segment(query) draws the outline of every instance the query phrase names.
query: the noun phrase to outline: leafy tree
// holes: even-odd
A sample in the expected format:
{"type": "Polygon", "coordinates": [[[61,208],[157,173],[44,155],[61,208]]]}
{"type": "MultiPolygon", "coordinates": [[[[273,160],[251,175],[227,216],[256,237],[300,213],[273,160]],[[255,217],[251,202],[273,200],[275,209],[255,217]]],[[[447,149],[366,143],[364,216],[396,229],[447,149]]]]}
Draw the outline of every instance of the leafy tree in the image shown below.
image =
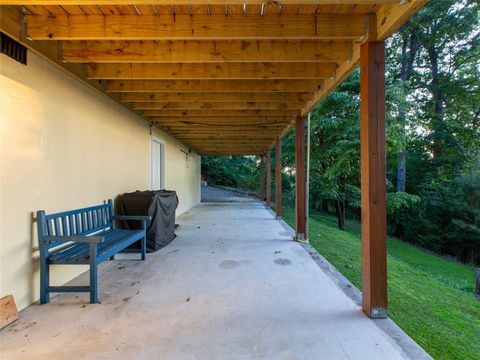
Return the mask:
{"type": "Polygon", "coordinates": [[[246,157],[240,156],[224,156],[220,157],[210,156],[204,156],[202,159],[202,175],[206,176],[208,184],[219,185],[238,188],[246,190],[257,190],[259,182],[258,159],[253,156],[246,157]]]}

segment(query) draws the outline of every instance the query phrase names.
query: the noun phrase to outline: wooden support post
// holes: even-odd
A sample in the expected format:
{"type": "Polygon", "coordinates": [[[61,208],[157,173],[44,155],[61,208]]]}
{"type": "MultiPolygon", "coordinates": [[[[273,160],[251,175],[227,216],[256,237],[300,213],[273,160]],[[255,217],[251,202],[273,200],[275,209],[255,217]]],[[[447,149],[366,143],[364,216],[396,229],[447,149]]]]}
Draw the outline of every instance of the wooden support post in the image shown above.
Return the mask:
{"type": "Polygon", "coordinates": [[[271,159],[270,148],[269,148],[266,153],[266,201],[266,207],[268,208],[270,207],[271,199],[271,159]]]}
{"type": "Polygon", "coordinates": [[[259,174],[259,197],[261,201],[264,201],[265,199],[265,178],[264,169],[265,165],[264,158],[265,160],[264,154],[262,154],[260,155],[259,174]]]}
{"type": "Polygon", "coordinates": [[[282,167],[282,148],[281,139],[277,137],[275,145],[275,196],[276,218],[280,219],[282,215],[282,173],[281,175],[282,167]]]}
{"type": "Polygon", "coordinates": [[[362,272],[363,310],[370,318],[387,318],[387,260],[386,237],[386,183],[385,114],[385,57],[384,42],[367,42],[361,45],[360,63],[361,69],[361,127],[360,131],[361,147],[361,187],[362,243],[362,272]]]}
{"type": "Polygon", "coordinates": [[[305,161],[305,128],[304,119],[301,117],[297,117],[295,123],[295,151],[296,195],[296,237],[297,241],[305,241],[306,219],[306,194],[305,161]]]}

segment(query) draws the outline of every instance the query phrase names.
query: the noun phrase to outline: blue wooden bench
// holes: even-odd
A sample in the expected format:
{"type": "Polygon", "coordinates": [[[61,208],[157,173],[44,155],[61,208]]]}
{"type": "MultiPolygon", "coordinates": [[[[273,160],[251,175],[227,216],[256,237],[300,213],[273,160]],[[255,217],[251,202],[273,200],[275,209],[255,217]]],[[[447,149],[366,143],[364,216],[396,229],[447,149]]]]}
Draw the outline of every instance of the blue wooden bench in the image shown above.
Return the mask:
{"type": "Polygon", "coordinates": [[[135,251],[141,253],[141,259],[146,260],[146,226],[151,217],[145,216],[122,216],[114,215],[113,202],[109,200],[105,204],[48,215],[43,211],[37,211],[37,225],[40,256],[40,303],[44,304],[49,302],[49,293],[54,292],[90,292],[90,303],[98,303],[97,267],[100,263],[109,259],[113,260],[115,255],[137,241],[141,241],[141,248],[135,251]],[[73,265],[86,264],[90,266],[90,286],[49,286],[49,268],[51,264],[73,265]],[[114,220],[137,220],[142,222],[142,230],[127,230],[115,228],[114,220]]]}

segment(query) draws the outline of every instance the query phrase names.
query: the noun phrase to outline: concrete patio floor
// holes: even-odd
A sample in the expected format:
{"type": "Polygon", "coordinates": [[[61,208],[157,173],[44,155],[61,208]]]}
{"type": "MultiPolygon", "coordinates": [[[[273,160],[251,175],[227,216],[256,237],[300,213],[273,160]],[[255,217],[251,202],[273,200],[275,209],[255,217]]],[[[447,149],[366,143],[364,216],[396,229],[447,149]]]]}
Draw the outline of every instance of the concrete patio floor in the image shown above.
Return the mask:
{"type": "MultiPolygon", "coordinates": [[[[313,260],[300,244],[293,242],[289,232],[260,203],[224,204],[209,203],[200,205],[179,217],[178,237],[165,248],[148,256],[145,262],[123,259],[105,263],[101,266],[99,282],[101,304],[89,305],[87,294],[64,294],[54,297],[49,305],[32,305],[21,313],[21,319],[1,331],[1,359],[287,359],[409,359],[396,340],[374,321],[367,318],[360,309],[313,260]]],[[[89,275],[83,273],[74,283],[86,283],[89,275]]]]}

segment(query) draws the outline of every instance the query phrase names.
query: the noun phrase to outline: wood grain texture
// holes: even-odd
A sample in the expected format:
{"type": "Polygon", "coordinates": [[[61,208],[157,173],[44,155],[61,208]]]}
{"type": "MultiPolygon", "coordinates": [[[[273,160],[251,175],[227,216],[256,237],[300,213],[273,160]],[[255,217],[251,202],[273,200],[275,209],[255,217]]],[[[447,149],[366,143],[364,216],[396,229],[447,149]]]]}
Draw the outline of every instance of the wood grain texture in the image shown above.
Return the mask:
{"type": "Polygon", "coordinates": [[[114,63],[219,63],[229,62],[236,63],[261,62],[342,62],[350,59],[352,51],[352,41],[328,41],[308,40],[298,41],[293,41],[107,41],[62,42],[62,59],[67,62],[114,63]]]}
{"type": "MultiPolygon", "coordinates": [[[[130,5],[134,3],[137,5],[150,5],[169,6],[172,4],[172,0],[87,0],[28,0],[28,4],[29,5],[63,5],[67,6],[80,5],[91,5],[95,6],[102,5],[130,5]]],[[[317,5],[324,4],[329,4],[341,2],[343,4],[365,5],[376,4],[392,4],[397,3],[401,0],[313,0],[279,0],[274,3],[281,5],[300,5],[313,4],[317,5]]],[[[205,5],[205,3],[212,5],[241,5],[245,4],[252,5],[265,5],[270,3],[264,0],[210,0],[206,2],[203,0],[174,0],[175,5],[205,5]]],[[[1,5],[25,5],[27,1],[23,0],[2,0],[1,5]]]]}
{"type": "Polygon", "coordinates": [[[278,102],[224,102],[165,102],[135,102],[131,104],[131,108],[135,110],[150,110],[154,109],[159,110],[166,110],[170,109],[183,110],[208,110],[225,109],[229,110],[248,109],[258,110],[265,109],[300,109],[304,106],[302,102],[284,102],[286,103],[278,102]]]}
{"type": "Polygon", "coordinates": [[[386,237],[386,183],[385,112],[385,59],[383,42],[367,42],[361,46],[361,115],[360,125],[361,155],[362,248],[362,270],[363,310],[369,317],[386,317],[387,301],[387,260],[386,237]]]}
{"type": "Polygon", "coordinates": [[[314,93],[284,93],[252,92],[248,93],[232,92],[231,93],[225,92],[180,93],[170,92],[155,92],[151,93],[123,93],[121,97],[123,102],[209,102],[293,102],[304,102],[310,100],[314,93]]]}
{"type": "Polygon", "coordinates": [[[13,295],[8,295],[1,298],[0,301],[0,329],[1,329],[13,322],[19,318],[19,314],[14,300],[13,295]]]}
{"type": "Polygon", "coordinates": [[[189,117],[181,116],[158,116],[160,117],[152,116],[148,118],[151,120],[160,123],[185,124],[186,125],[198,123],[223,125],[236,124],[244,125],[251,124],[288,124],[292,122],[292,117],[273,116],[269,115],[265,116],[249,116],[243,117],[239,116],[235,117],[227,116],[216,116],[218,117],[202,116],[189,117]]]}
{"type": "Polygon", "coordinates": [[[245,109],[233,110],[212,109],[190,110],[177,110],[166,109],[162,110],[145,110],[141,112],[145,116],[169,117],[174,116],[194,117],[198,116],[223,117],[228,116],[232,118],[239,117],[256,117],[260,116],[264,117],[273,116],[288,117],[288,116],[292,117],[300,113],[296,110],[291,110],[287,109],[283,110],[273,109],[258,109],[250,110],[252,109],[243,110],[245,109]]]}
{"type": "Polygon", "coordinates": [[[263,16],[259,15],[245,15],[197,15],[193,16],[185,15],[159,15],[155,16],[147,15],[110,15],[106,16],[88,15],[26,15],[27,35],[34,40],[186,40],[257,40],[289,39],[296,40],[300,39],[321,40],[359,40],[366,34],[364,15],[348,14],[287,15],[283,14],[263,16]]]}
{"type": "Polygon", "coordinates": [[[336,69],[336,63],[315,63],[311,62],[305,63],[252,63],[179,63],[173,64],[167,63],[163,64],[141,63],[117,63],[101,64],[93,63],[87,65],[87,70],[88,78],[93,79],[167,79],[171,80],[194,79],[240,79],[323,79],[335,77],[336,69]]]}
{"type": "Polygon", "coordinates": [[[107,80],[105,84],[105,90],[108,92],[230,92],[271,92],[313,92],[322,88],[323,80],[274,80],[268,79],[266,80],[123,80],[107,80]]]}
{"type": "Polygon", "coordinates": [[[305,163],[305,122],[304,117],[298,116],[295,121],[295,172],[296,194],[296,230],[297,238],[299,239],[305,235],[306,225],[306,186],[305,163]]]}
{"type": "Polygon", "coordinates": [[[424,6],[429,0],[413,0],[403,3],[385,4],[380,7],[376,14],[377,28],[376,30],[377,34],[376,36],[377,40],[385,40],[396,31],[410,18],[424,6]]]}

